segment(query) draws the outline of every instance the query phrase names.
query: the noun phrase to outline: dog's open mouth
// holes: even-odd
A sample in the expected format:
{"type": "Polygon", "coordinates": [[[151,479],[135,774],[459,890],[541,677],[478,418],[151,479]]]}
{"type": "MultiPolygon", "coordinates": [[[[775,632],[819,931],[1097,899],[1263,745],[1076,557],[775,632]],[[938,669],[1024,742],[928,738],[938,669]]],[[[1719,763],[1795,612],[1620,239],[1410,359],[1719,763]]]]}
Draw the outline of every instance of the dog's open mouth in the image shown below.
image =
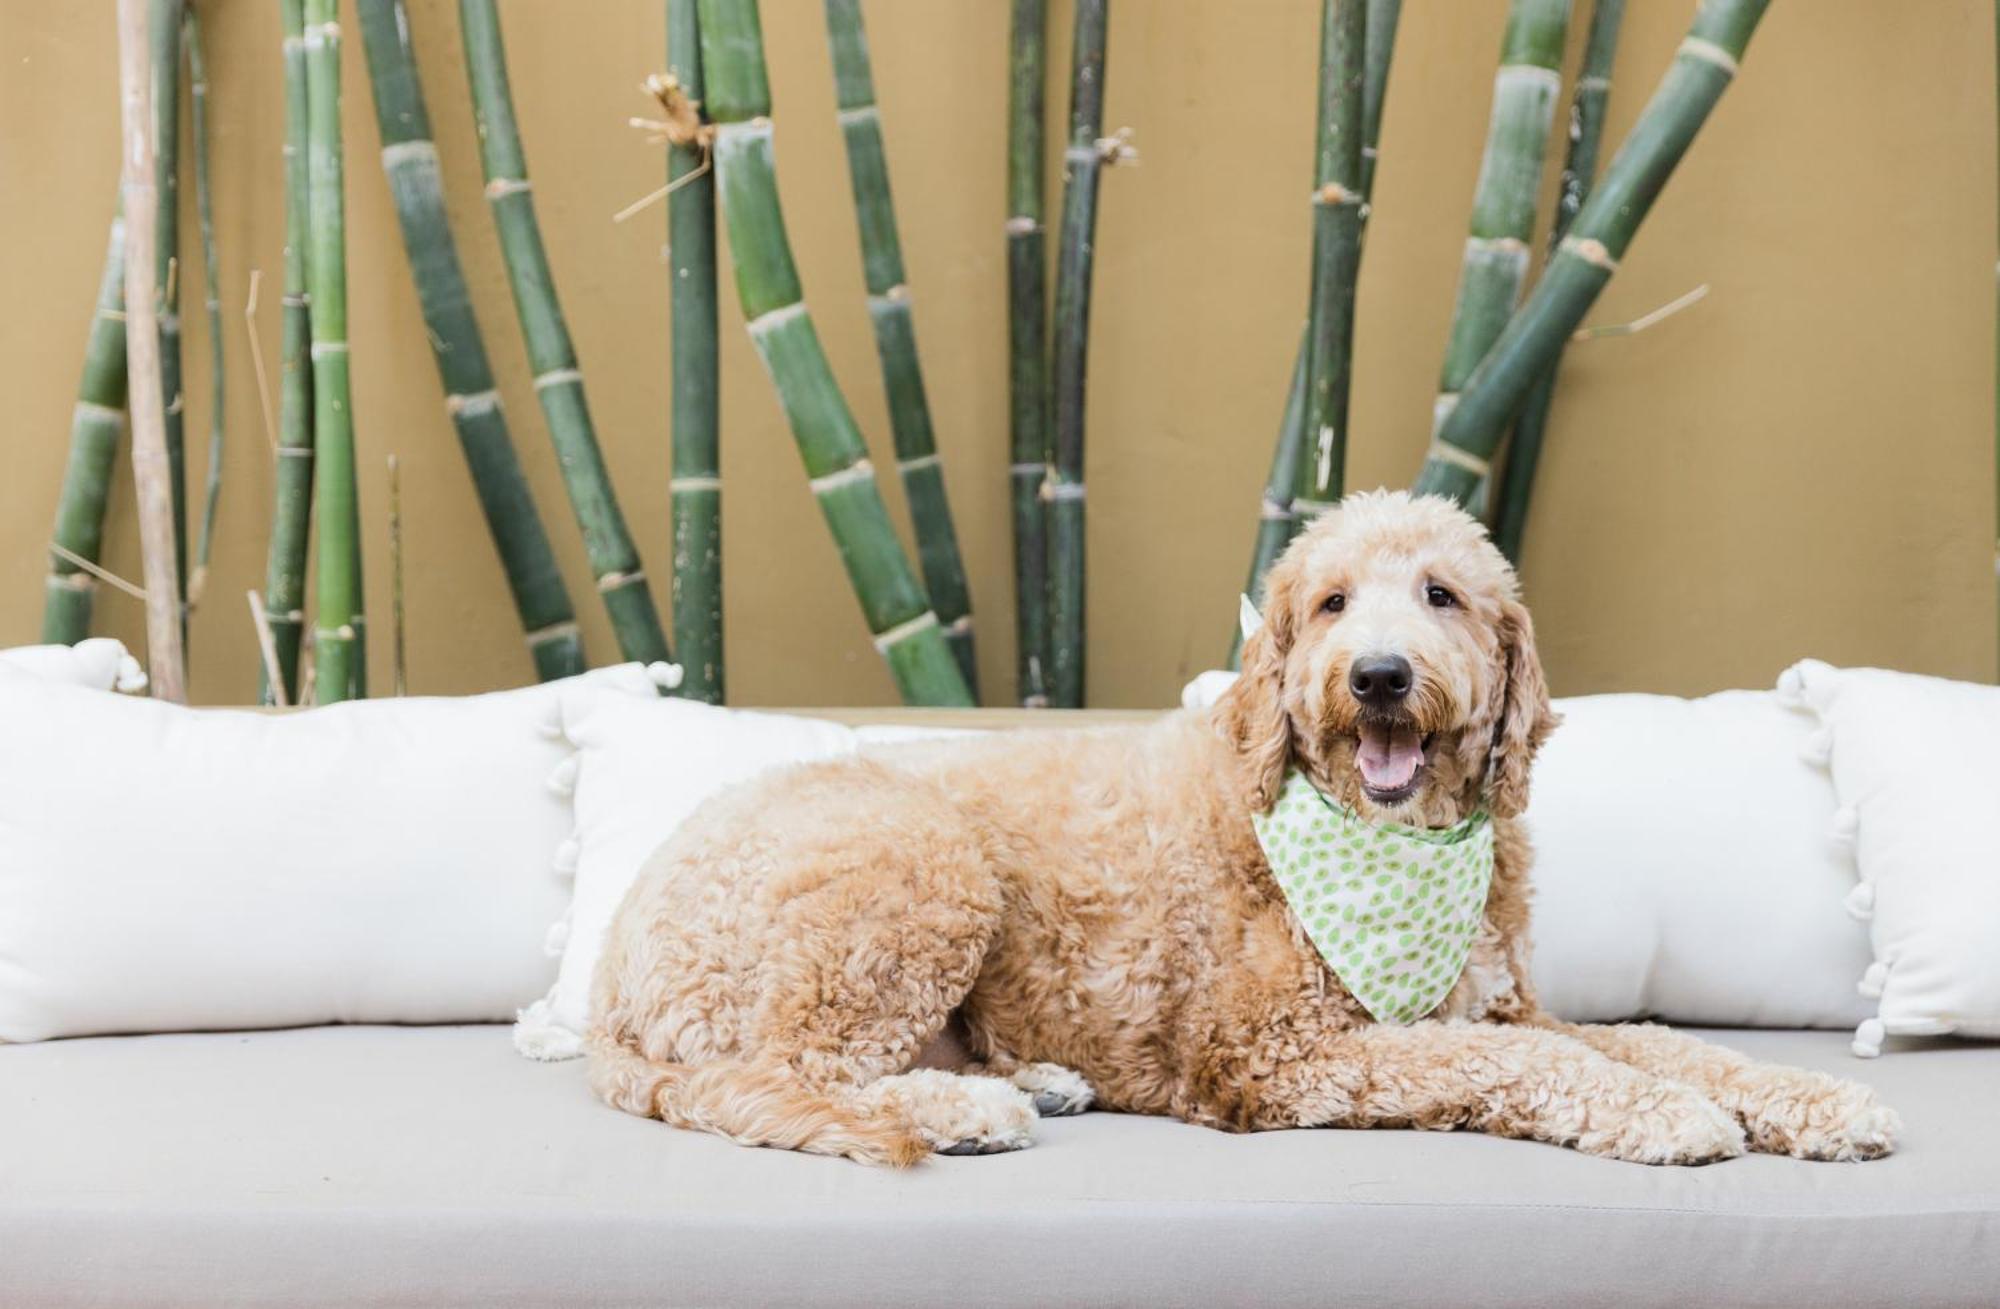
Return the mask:
{"type": "Polygon", "coordinates": [[[1407,799],[1415,792],[1431,741],[1430,734],[1420,734],[1412,723],[1389,720],[1365,720],[1357,724],[1356,762],[1361,775],[1364,793],[1376,804],[1395,804],[1407,799]]]}

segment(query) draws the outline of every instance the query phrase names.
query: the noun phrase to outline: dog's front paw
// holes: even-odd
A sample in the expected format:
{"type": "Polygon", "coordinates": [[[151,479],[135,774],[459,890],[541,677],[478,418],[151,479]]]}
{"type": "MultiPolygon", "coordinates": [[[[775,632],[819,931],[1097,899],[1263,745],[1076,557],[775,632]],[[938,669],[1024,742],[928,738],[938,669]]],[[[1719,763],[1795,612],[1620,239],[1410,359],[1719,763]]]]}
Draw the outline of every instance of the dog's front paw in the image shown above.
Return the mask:
{"type": "Polygon", "coordinates": [[[1591,1129],[1583,1133],[1576,1142],[1579,1150],[1631,1162],[1658,1165],[1700,1165],[1740,1156],[1747,1146],[1743,1129],[1730,1114],[1692,1088],[1664,1082],[1623,1105],[1593,1108],[1591,1129]]]}
{"type": "Polygon", "coordinates": [[[1094,1103],[1094,1090],[1081,1074],[1054,1063],[1032,1063],[1019,1066],[1009,1078],[1013,1085],[1032,1095],[1034,1108],[1040,1117],[1056,1117],[1080,1114],[1094,1103]]]}
{"type": "Polygon", "coordinates": [[[1746,1115],[1752,1149],[1816,1161],[1864,1161],[1883,1157],[1892,1152],[1901,1129],[1900,1115],[1880,1102],[1870,1087],[1815,1072],[1795,1075],[1765,1099],[1755,1114],[1746,1115]]]}

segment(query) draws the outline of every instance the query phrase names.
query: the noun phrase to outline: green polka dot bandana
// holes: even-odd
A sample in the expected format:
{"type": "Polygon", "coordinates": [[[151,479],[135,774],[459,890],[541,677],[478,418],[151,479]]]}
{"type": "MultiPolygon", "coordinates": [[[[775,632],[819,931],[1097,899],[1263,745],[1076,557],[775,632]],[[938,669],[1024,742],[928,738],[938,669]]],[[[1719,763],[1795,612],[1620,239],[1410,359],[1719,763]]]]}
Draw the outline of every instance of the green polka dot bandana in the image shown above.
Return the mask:
{"type": "Polygon", "coordinates": [[[1370,823],[1319,793],[1299,770],[1293,769],[1269,814],[1252,816],[1257,836],[1289,908],[1344,986],[1379,1023],[1408,1024],[1426,1016],[1445,998],[1460,977],[1483,915],[1494,865],[1494,838],[1490,817],[1482,810],[1447,830],[1370,823]]]}

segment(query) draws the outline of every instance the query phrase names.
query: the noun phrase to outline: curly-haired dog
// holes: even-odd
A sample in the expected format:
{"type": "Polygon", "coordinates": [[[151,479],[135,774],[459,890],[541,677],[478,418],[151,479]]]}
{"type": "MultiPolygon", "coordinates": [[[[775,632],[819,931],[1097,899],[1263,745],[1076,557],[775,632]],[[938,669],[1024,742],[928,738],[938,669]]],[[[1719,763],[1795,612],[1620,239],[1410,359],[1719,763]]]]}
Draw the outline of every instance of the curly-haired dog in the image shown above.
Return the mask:
{"type": "Polygon", "coordinates": [[[1760,1062],[1657,1026],[1571,1026],[1540,1011],[1528,975],[1528,842],[1520,825],[1534,753],[1554,724],[1528,617],[1509,568],[1474,520],[1444,500],[1374,492],[1353,497],[1304,532],[1269,574],[1262,627],[1245,645],[1243,677],[1216,707],[1129,729],[1015,735],[790,769],[716,798],[657,852],[622,906],[595,979],[591,1074],[598,1093],[622,1110],[755,1143],[905,1165],[932,1151],[983,1152],[1027,1145],[1036,1115],[1097,1105],[1239,1130],[1314,1126],[1460,1128],[1571,1145],[1586,1152],[1646,1163],[1708,1163],[1752,1149],[1815,1159],[1866,1159],[1889,1152],[1898,1121],[1864,1086],[1760,1062]],[[1492,881],[1463,972],[1422,1022],[1373,1022],[1290,912],[1253,827],[1293,769],[1362,820],[1441,829],[1482,811],[1492,816],[1492,881]],[[920,1052],[951,1023],[979,1062],[957,1071],[916,1066],[920,1052]]]}

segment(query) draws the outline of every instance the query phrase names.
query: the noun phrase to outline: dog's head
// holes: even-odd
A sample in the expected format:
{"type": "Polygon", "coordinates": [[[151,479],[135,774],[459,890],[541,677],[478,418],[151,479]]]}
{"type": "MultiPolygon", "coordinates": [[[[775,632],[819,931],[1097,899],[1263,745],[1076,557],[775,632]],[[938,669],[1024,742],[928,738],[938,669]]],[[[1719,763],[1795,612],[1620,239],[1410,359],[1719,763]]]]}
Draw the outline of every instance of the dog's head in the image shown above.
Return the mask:
{"type": "Polygon", "coordinates": [[[1260,812],[1271,806],[1288,767],[1295,762],[1322,791],[1370,818],[1423,826],[1449,825],[1483,805],[1499,817],[1515,816],[1526,806],[1531,758],[1555,725],[1527,611],[1520,602],[1514,573],[1476,520],[1446,499],[1378,491],[1350,496],[1302,532],[1267,574],[1260,627],[1244,644],[1241,677],[1216,707],[1216,724],[1238,751],[1249,805],[1260,812]]]}

